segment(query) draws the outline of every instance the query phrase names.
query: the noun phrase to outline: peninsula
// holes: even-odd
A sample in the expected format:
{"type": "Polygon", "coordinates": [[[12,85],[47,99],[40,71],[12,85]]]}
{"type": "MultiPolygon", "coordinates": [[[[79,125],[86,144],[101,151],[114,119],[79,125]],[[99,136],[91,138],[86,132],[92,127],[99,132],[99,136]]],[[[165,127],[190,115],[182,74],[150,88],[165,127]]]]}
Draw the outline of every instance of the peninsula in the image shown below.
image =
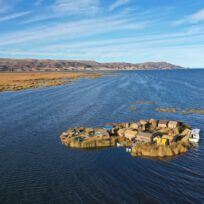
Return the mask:
{"type": "Polygon", "coordinates": [[[71,128],[64,132],[60,136],[62,144],[72,148],[77,148],[88,149],[108,147],[127,147],[132,156],[139,156],[160,157],[175,156],[186,152],[192,147],[191,138],[192,131],[190,126],[178,121],[172,121],[149,119],[151,120],[141,120],[137,122],[128,123],[110,124],[105,125],[103,128],[71,128]]]}

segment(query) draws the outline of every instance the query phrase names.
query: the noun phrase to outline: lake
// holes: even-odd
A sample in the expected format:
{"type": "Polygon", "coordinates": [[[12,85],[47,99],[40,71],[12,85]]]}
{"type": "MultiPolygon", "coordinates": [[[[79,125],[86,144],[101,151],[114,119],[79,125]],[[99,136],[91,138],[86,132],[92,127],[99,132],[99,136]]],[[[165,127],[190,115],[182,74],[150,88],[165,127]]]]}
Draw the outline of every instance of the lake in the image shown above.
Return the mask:
{"type": "Polygon", "coordinates": [[[70,149],[61,144],[59,136],[62,132],[71,127],[100,127],[107,123],[128,122],[151,118],[162,119],[180,120],[189,124],[194,128],[198,128],[204,131],[204,115],[184,115],[180,113],[159,113],[154,110],[160,107],[173,107],[185,109],[192,108],[204,109],[204,70],[176,70],[172,71],[130,71],[118,72],[118,76],[106,76],[95,79],[82,79],[71,84],[55,87],[0,93],[0,203],[4,204],[21,203],[88,203],[92,204],[101,203],[162,203],[204,203],[204,142],[202,134],[199,146],[182,155],[172,158],[161,159],[139,158],[133,158],[122,148],[113,148],[89,151],[70,149]],[[156,103],[135,105],[136,100],[150,100],[156,103]],[[138,112],[130,111],[130,107],[138,107],[138,112]]]}

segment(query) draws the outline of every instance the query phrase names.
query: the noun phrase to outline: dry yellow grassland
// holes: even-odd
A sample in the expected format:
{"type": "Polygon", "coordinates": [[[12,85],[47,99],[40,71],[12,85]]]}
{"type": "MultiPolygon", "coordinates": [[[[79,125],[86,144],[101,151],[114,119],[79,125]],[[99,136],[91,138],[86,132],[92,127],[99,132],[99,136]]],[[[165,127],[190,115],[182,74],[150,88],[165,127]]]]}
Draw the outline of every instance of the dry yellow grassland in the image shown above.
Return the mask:
{"type": "Polygon", "coordinates": [[[43,87],[55,86],[65,84],[70,82],[74,80],[74,79],[83,78],[93,78],[101,76],[103,74],[93,73],[81,73],[83,72],[77,73],[57,72],[38,72],[34,73],[0,73],[0,92],[3,91],[13,91],[25,89],[29,89],[43,87]]]}

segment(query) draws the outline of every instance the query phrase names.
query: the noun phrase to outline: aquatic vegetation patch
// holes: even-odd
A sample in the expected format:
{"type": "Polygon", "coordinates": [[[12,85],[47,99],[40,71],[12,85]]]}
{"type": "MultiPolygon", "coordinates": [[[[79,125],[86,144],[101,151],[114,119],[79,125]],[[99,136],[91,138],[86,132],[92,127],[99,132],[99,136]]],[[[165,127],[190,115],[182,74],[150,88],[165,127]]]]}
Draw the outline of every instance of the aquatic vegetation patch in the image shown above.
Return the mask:
{"type": "Polygon", "coordinates": [[[155,101],[147,100],[137,100],[136,99],[135,104],[140,105],[153,105],[157,103],[155,101]]]}
{"type": "Polygon", "coordinates": [[[197,114],[204,115],[204,109],[186,109],[188,110],[183,110],[182,113],[185,114],[197,114]]]}
{"type": "Polygon", "coordinates": [[[131,106],[128,108],[130,112],[136,112],[140,109],[135,106],[131,106]]]}
{"type": "Polygon", "coordinates": [[[184,109],[186,110],[175,108],[157,108],[155,109],[157,112],[166,113],[181,113],[186,115],[193,114],[197,114],[204,115],[204,109],[192,109],[194,108],[190,109],[184,109]]]}
{"type": "Polygon", "coordinates": [[[134,103],[134,105],[133,105],[128,108],[130,112],[136,112],[142,109],[143,108],[142,105],[153,105],[156,103],[153,101],[140,100],[136,100],[134,103]]]}
{"type": "Polygon", "coordinates": [[[173,113],[177,113],[179,110],[176,108],[157,108],[156,111],[158,112],[162,112],[173,113]]]}

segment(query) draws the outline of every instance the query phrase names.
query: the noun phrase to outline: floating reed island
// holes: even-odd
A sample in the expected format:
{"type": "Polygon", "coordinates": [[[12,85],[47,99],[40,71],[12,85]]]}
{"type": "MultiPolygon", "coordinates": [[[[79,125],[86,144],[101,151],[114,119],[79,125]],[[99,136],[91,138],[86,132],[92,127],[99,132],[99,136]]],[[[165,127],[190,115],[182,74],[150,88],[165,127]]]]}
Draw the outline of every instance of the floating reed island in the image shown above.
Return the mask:
{"type": "Polygon", "coordinates": [[[173,121],[161,120],[149,119],[151,120],[141,120],[136,122],[128,123],[120,123],[108,124],[101,128],[86,128],[82,127],[76,128],[71,128],[64,132],[60,136],[62,144],[72,148],[92,149],[96,148],[113,147],[126,147],[128,152],[133,156],[163,157],[173,156],[185,153],[193,146],[193,142],[198,142],[199,138],[199,129],[192,130],[190,126],[181,122],[177,121],[173,121]]]}

